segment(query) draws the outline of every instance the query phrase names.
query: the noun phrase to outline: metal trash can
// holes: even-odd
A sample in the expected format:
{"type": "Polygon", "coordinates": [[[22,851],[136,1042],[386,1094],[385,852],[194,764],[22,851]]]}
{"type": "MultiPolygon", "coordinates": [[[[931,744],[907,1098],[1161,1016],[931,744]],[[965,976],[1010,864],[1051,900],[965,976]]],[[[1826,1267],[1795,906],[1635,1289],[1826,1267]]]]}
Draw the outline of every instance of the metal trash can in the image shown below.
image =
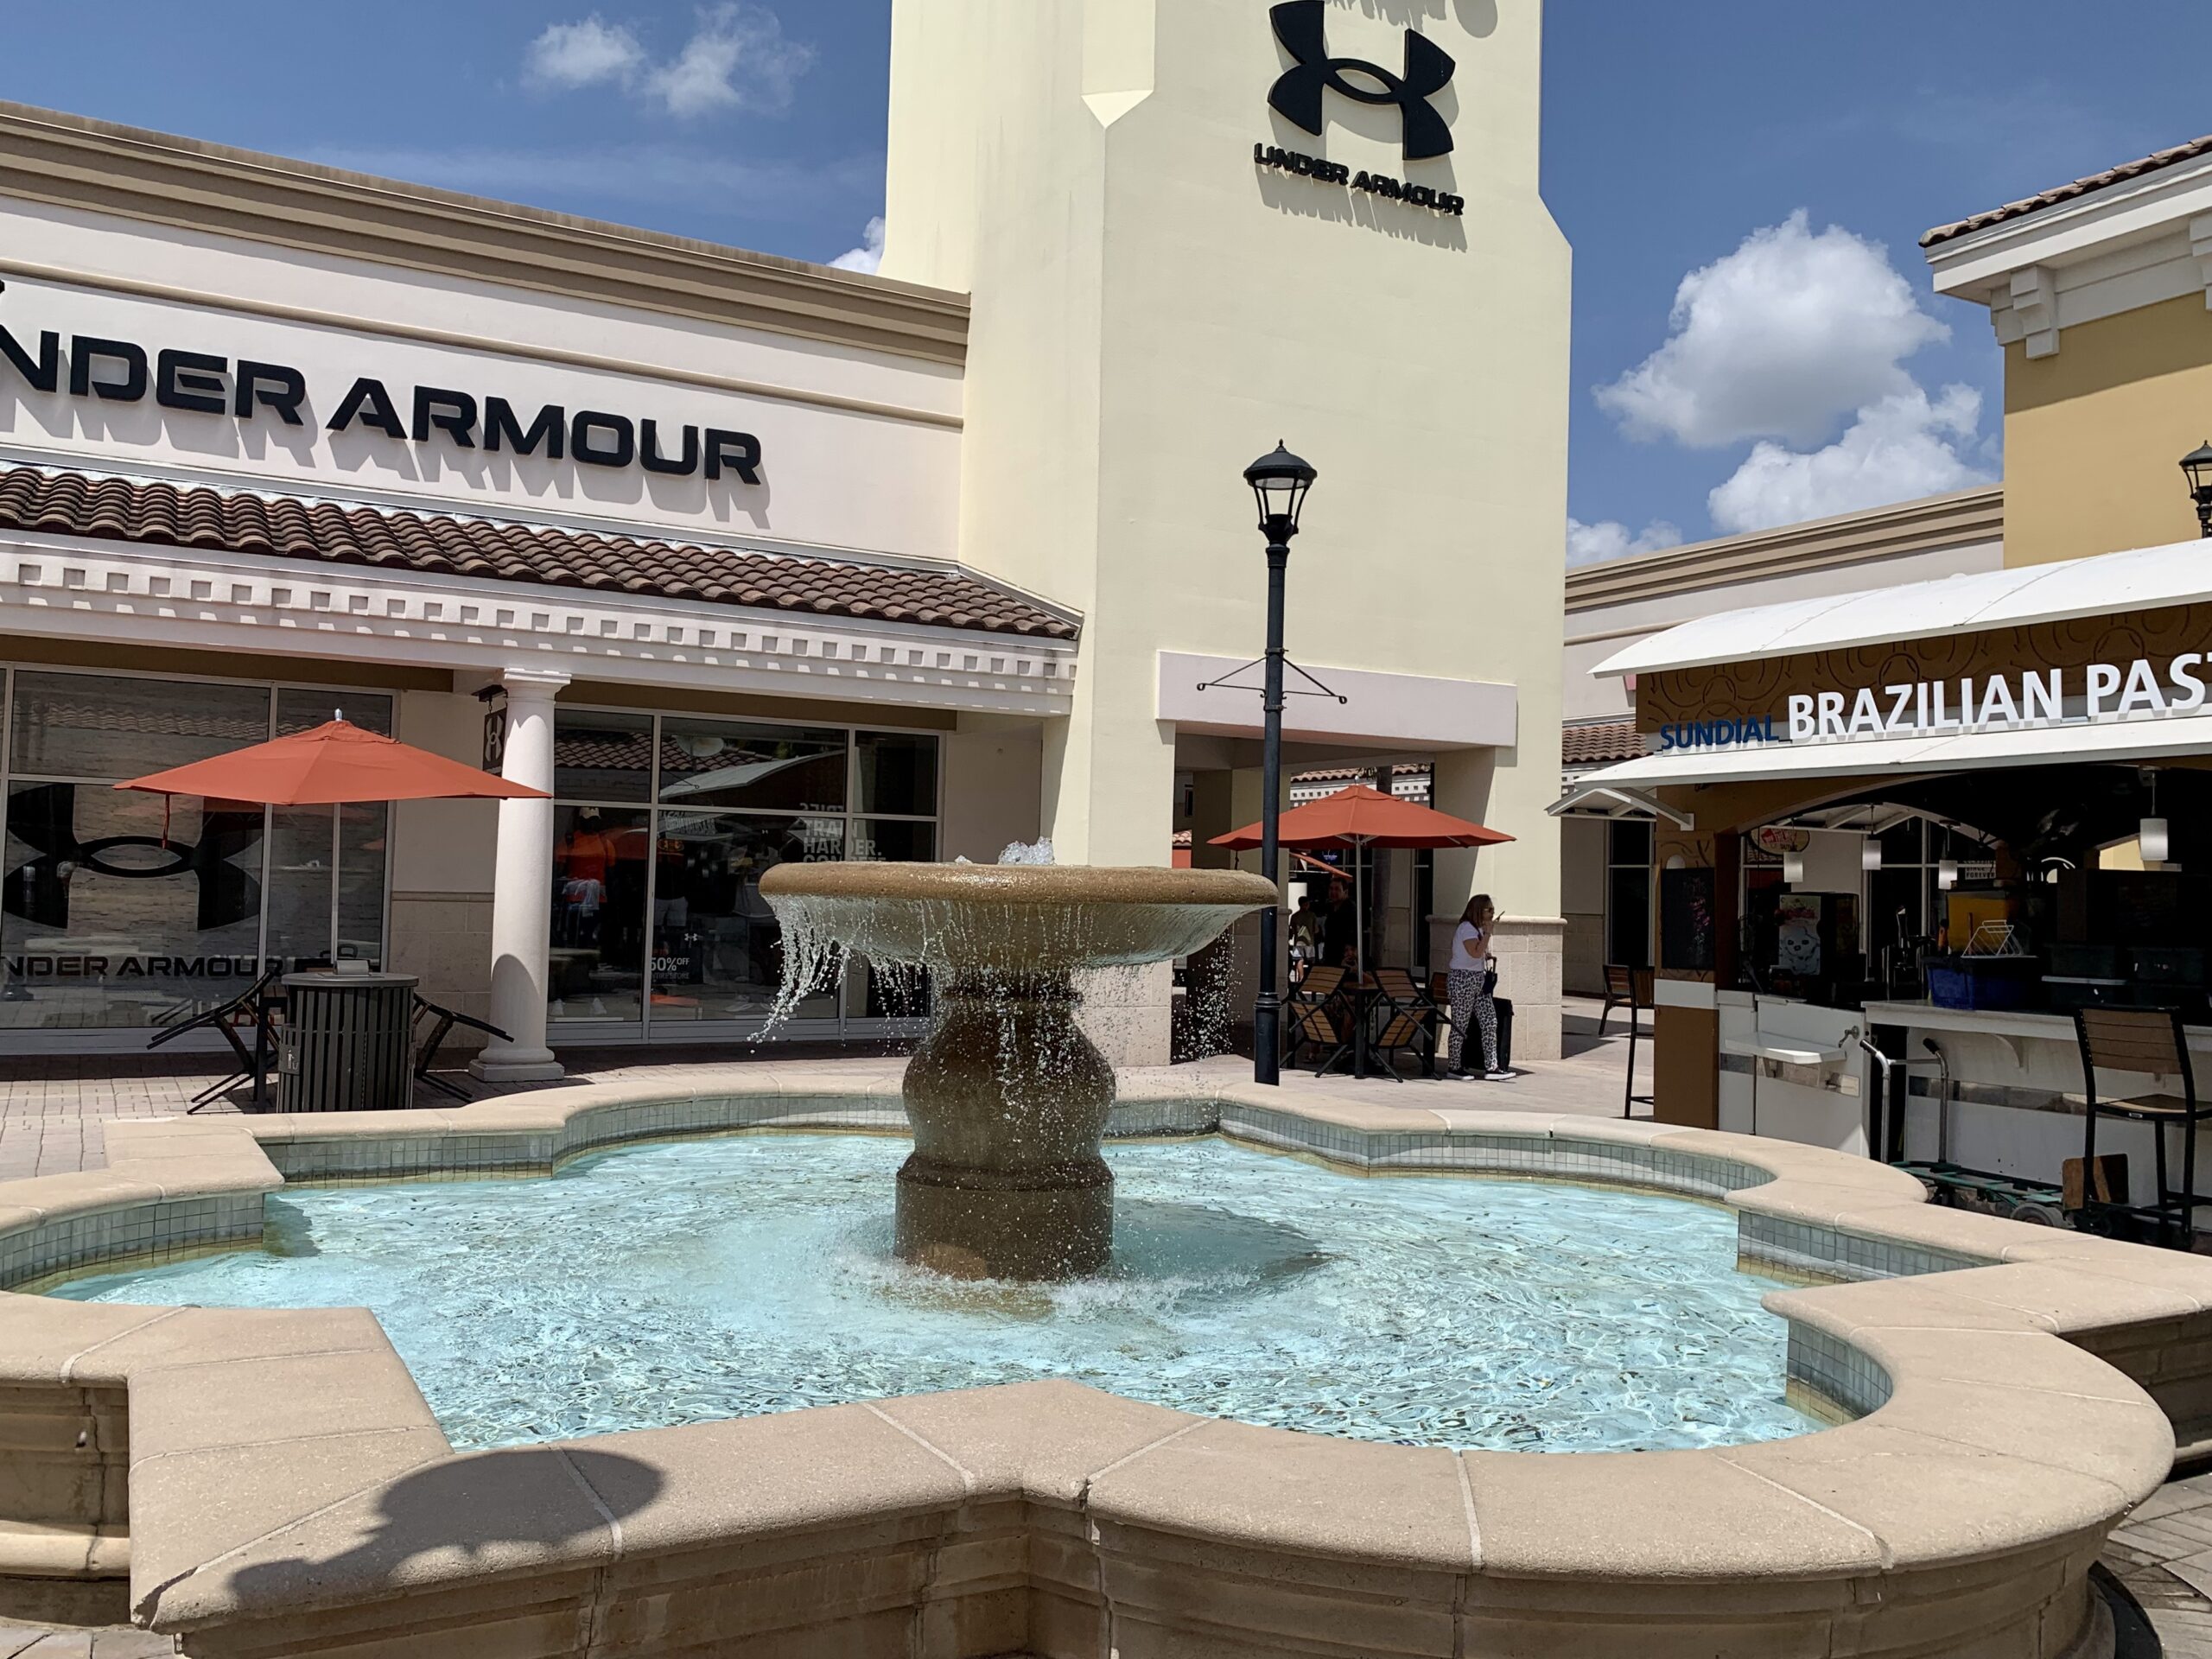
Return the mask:
{"type": "Polygon", "coordinates": [[[286,1113],[394,1109],[412,1105],[411,1029],[416,976],[410,975],[310,973],[287,975],[282,982],[288,995],[287,1015],[279,1033],[279,1106],[286,1113]]]}

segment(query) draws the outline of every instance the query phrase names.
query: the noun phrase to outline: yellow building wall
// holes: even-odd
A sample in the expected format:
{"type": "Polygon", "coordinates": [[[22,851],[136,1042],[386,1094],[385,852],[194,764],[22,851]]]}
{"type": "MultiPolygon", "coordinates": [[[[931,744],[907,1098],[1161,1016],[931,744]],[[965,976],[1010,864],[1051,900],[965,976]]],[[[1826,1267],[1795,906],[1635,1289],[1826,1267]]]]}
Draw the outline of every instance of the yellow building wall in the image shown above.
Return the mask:
{"type": "Polygon", "coordinates": [[[2188,296],[2064,329],[2057,354],[2030,360],[2020,343],[2005,347],[2005,474],[2006,498],[2005,556],[2008,567],[2095,555],[2194,538],[2199,531],[2178,460],[2212,435],[2212,314],[2201,298],[2188,296]]]}

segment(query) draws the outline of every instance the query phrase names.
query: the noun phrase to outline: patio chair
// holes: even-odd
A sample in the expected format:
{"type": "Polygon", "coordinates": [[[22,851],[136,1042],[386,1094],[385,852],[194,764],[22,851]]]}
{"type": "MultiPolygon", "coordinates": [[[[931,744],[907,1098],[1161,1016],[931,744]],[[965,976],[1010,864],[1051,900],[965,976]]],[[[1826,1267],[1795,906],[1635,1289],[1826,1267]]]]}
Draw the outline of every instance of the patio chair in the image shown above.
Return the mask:
{"type": "Polygon", "coordinates": [[[1634,969],[1625,963],[1606,963],[1603,969],[1605,986],[1596,1035],[1602,1041],[1607,1020],[1613,1010],[1623,1007],[1630,1008],[1632,1027],[1636,1005],[1634,992],[1634,969]]]}
{"type": "Polygon", "coordinates": [[[1382,1057],[1393,1079],[1402,1080],[1395,1057],[1405,1052],[1419,1055],[1424,1076],[1434,1075],[1438,1042],[1437,1007],[1410,971],[1403,969],[1377,968],[1370,973],[1386,1014],[1382,1029],[1370,1041],[1370,1052],[1382,1057]]]}
{"type": "Polygon", "coordinates": [[[2195,1191],[2196,1125],[2212,1116],[2212,1109],[2201,1105],[2196,1094],[2192,1064],[2181,1014],[2177,1009],[2137,1009],[2094,1006],[2075,1009],[2075,1020],[2083,1066],[2087,1104],[2083,1170],[2096,1171],[2096,1134],[2100,1119],[2107,1116],[2151,1123],[2155,1141],[2158,1199],[2147,1206],[2122,1203],[2096,1206],[2107,1214],[2118,1212],[2152,1220],[2164,1243],[2171,1229],[2178,1228],[2177,1249],[2193,1248],[2193,1211],[2199,1201],[2195,1191]],[[2096,1080],[2099,1068],[2149,1078],[2153,1084],[2178,1082],[2180,1095],[2142,1090],[2117,1099],[2100,1099],[2096,1080]],[[2183,1130],[2182,1181],[2178,1191],[2169,1186],[2166,1128],[2177,1123],[2183,1130]]]}
{"type": "Polygon", "coordinates": [[[194,1031],[210,1030],[219,1033],[232,1051],[237,1069],[194,1095],[186,1112],[191,1116],[245,1080],[252,1081],[251,1105],[257,1111],[268,1107],[268,1078],[276,1056],[274,1025],[283,996],[279,985],[283,969],[274,966],[238,996],[197,1015],[166,1025],[147,1045],[149,1052],[194,1031]],[[239,1033],[249,1027],[254,1034],[251,1048],[239,1033]]]}
{"type": "Polygon", "coordinates": [[[416,993],[414,996],[410,1023],[413,1032],[419,1032],[426,1020],[433,1022],[429,1036],[416,1044],[413,1078],[455,1099],[468,1100],[467,1091],[433,1075],[431,1069],[436,1056],[454,1025],[462,1025],[506,1043],[512,1040],[508,1033],[484,1020],[434,1003],[416,993]]]}
{"type": "Polygon", "coordinates": [[[1317,965],[1311,968],[1287,1003],[1291,1022],[1285,1044],[1287,1059],[1294,1066],[1300,1050],[1313,1048],[1325,1051],[1325,1057],[1314,1067],[1317,1077],[1351,1053],[1353,1033],[1351,1001],[1344,990],[1349,971],[1338,966],[1317,965]]]}
{"type": "MultiPolygon", "coordinates": [[[[1612,1006],[1616,974],[1619,976],[1620,1003],[1627,1008],[1630,1025],[1624,1088],[1624,1119],[1633,1117],[1635,1104],[1656,1104],[1653,1095],[1636,1095],[1634,1089],[1637,1045],[1640,1032],[1639,1014],[1655,1007],[1655,973],[1651,968],[1609,964],[1606,969],[1608,985],[1608,1007],[1612,1006]]],[[[1604,1015],[1601,1010],[1599,1034],[1603,1033],[1604,1015]]]]}

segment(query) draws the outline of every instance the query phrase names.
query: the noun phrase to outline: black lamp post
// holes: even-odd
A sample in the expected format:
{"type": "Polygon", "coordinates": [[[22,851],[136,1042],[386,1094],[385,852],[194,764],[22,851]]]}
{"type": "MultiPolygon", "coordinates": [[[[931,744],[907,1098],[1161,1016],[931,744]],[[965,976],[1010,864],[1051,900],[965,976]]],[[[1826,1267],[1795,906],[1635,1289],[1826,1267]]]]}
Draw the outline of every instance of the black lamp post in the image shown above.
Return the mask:
{"type": "MultiPolygon", "coordinates": [[[[1263,712],[1262,871],[1272,882],[1281,883],[1278,828],[1281,782],[1281,719],[1284,704],[1284,611],[1288,543],[1297,532],[1304,499],[1317,475],[1315,469],[1279,443],[1276,449],[1246,468],[1244,478],[1254,492],[1260,514],[1259,528],[1267,538],[1268,588],[1263,712]]],[[[1277,963],[1279,906],[1262,912],[1260,979],[1255,1014],[1255,1080],[1269,1085],[1279,1084],[1281,1012],[1277,963]]]]}
{"type": "Polygon", "coordinates": [[[2179,463],[2189,481],[2191,497],[2195,504],[2202,536],[2212,539],[2212,442],[2208,442],[2182,459],[2179,463]]]}

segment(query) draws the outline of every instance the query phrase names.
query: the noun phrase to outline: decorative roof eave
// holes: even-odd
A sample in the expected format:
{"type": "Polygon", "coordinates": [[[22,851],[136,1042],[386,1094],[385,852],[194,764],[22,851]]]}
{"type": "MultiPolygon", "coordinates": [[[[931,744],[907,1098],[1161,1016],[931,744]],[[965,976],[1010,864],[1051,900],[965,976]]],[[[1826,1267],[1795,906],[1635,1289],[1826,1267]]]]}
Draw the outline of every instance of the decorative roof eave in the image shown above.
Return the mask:
{"type": "Polygon", "coordinates": [[[537,588],[474,576],[312,563],[298,559],[0,530],[0,634],[116,645],[326,658],[339,663],[432,668],[465,674],[539,666],[583,678],[674,689],[1053,716],[1070,711],[1077,672],[1077,643],[869,618],[824,616],[570,588],[537,588]]]}
{"type": "Polygon", "coordinates": [[[613,535],[540,523],[391,508],[241,489],[225,489],[55,467],[22,466],[0,469],[0,531],[10,530],[493,580],[523,588],[563,588],[1048,639],[1072,639],[1079,630],[1069,615],[964,571],[762,551],[648,536],[613,535]]]}
{"type": "Polygon", "coordinates": [[[2042,210],[2152,173],[2165,169],[2212,152],[2212,136],[2203,136],[2005,204],[1998,207],[1929,229],[1919,238],[1922,248],[1931,248],[1997,225],[2027,216],[2042,210]]]}

